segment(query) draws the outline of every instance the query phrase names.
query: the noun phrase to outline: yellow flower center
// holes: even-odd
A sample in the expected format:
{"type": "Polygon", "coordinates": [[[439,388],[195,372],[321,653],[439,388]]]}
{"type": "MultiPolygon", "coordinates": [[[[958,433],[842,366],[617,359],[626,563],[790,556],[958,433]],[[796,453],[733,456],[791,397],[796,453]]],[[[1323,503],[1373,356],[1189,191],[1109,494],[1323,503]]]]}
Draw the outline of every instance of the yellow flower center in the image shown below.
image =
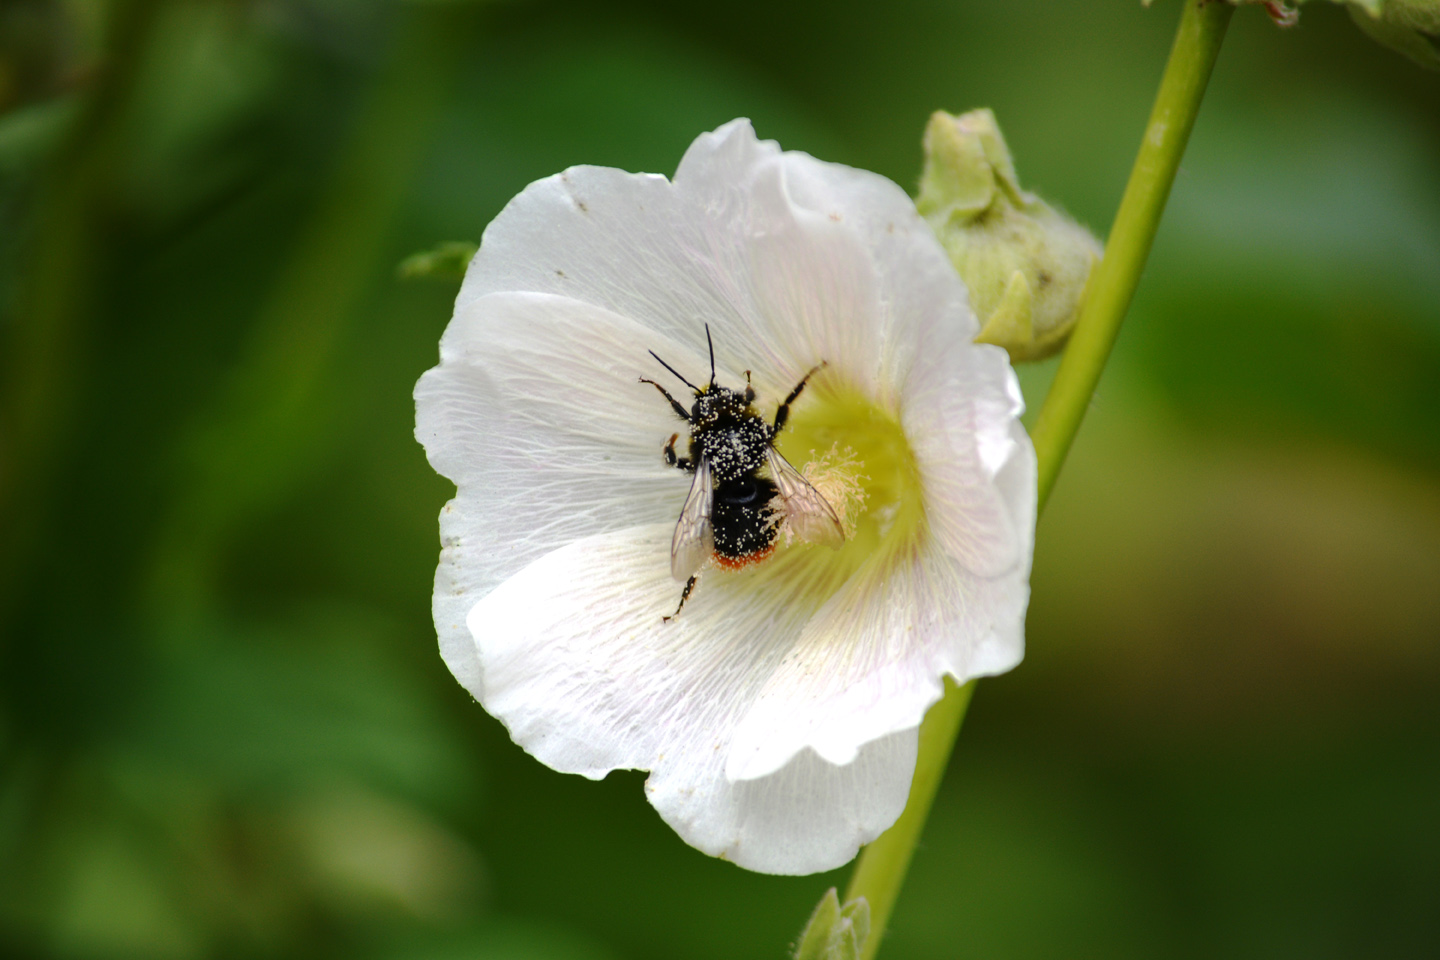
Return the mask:
{"type": "Polygon", "coordinates": [[[868,563],[886,565],[911,557],[925,536],[926,522],[920,473],[897,413],[856,390],[826,377],[814,384],[792,413],[788,427],[776,440],[777,450],[801,471],[841,515],[847,542],[838,550],[812,545],[792,545],[777,559],[803,563],[812,582],[828,595],[868,563]]]}

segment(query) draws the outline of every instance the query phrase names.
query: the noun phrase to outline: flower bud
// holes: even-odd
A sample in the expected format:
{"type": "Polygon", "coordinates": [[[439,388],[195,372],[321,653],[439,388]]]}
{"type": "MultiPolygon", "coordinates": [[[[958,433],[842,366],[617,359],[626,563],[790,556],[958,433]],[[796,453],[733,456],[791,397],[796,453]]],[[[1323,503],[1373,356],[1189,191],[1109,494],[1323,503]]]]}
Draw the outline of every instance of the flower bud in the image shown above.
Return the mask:
{"type": "Polygon", "coordinates": [[[1347,4],[1352,18],[1360,28],[1378,42],[1403,54],[1422,66],[1432,69],[1440,69],[1440,0],[1358,0],[1347,4]]]}
{"type": "Polygon", "coordinates": [[[972,305],[983,326],[976,341],[1004,346],[1014,362],[1040,360],[1060,350],[1075,322],[1091,270],[1101,256],[1101,246],[1088,230],[1032,194],[1021,190],[1008,149],[991,110],[981,109],[956,117],[939,110],[932,115],[924,136],[925,164],[915,205],[934,230],[970,292],[972,305]]]}

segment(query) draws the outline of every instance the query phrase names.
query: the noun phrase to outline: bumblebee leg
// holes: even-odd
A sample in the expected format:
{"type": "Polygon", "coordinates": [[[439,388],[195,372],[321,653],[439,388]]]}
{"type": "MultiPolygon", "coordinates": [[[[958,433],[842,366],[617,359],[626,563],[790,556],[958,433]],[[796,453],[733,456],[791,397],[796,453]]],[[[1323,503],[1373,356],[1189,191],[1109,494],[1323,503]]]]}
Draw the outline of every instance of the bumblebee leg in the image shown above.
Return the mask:
{"type": "Polygon", "coordinates": [[[772,432],[777,435],[783,428],[788,418],[790,404],[796,400],[806,385],[808,381],[815,373],[829,364],[823,361],[805,374],[777,409],[772,432]]]}
{"type": "Polygon", "coordinates": [[[691,419],[688,411],[659,384],[655,381],[645,378],[639,378],[639,382],[652,384],[665,398],[670,404],[675,413],[682,419],[688,423],[691,419]]]}
{"type": "Polygon", "coordinates": [[[687,581],[682,593],[681,598],[674,615],[662,617],[663,621],[668,623],[677,618],[681,610],[690,596],[697,581],[698,575],[692,575],[687,581]]]}
{"type": "Polygon", "coordinates": [[[751,371],[747,369],[744,373],[747,385],[744,394],[744,402],[748,404],[754,401],[756,395],[751,382],[751,371]]]}
{"type": "Polygon", "coordinates": [[[663,449],[663,454],[667,464],[687,472],[693,471],[693,465],[689,458],[677,457],[674,448],[679,437],[678,433],[673,434],[663,449]]]}

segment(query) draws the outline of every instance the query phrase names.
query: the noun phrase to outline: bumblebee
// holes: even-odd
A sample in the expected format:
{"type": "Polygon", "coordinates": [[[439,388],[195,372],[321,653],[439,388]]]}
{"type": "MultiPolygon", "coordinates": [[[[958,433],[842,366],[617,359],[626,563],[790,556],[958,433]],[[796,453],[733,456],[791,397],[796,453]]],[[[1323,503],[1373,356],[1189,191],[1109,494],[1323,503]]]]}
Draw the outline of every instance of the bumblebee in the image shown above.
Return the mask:
{"type": "Polygon", "coordinates": [[[700,568],[711,558],[723,569],[737,569],[765,559],[772,553],[781,523],[800,539],[839,547],[845,536],[834,507],[774,448],[774,441],[786,424],[791,406],[812,376],[826,364],[822,363],[807,372],[777,407],[773,422],[767,422],[753,407],[756,396],[747,370],[744,391],[716,385],[713,344],[706,326],[712,376],[705,387],[696,387],[651,350],[651,356],[694,392],[695,401],[688,410],[654,379],[639,378],[660,392],[677,416],[689,425],[688,457],[675,453],[680,434],[673,434],[662,449],[666,464],[694,475],[672,537],[670,570],[675,579],[685,584],[674,616],[678,615],[694,589],[700,568]]]}

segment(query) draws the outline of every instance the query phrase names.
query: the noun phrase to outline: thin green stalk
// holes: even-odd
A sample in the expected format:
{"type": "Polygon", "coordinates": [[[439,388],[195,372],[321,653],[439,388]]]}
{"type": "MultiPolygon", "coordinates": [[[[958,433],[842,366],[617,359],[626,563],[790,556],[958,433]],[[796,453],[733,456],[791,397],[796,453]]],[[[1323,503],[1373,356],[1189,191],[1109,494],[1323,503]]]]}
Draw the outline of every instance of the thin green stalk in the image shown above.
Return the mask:
{"type": "Polygon", "coordinates": [[[1104,257],[1090,280],[1086,300],[1051,387],[1031,432],[1039,463],[1038,494],[1040,510],[1044,506],[1090,402],[1140,278],[1234,7],[1223,0],[1186,0],[1182,18],[1142,144],[1107,242],[1104,257]]]}
{"type": "MultiPolygon", "coordinates": [[[[1185,0],[1181,21],[1132,173],[1107,242],[1105,255],[1091,279],[1085,303],[1032,434],[1039,464],[1038,507],[1044,506],[1095,389],[1141,275],[1233,9],[1230,4],[1219,0],[1185,0]]],[[[909,802],[896,824],[863,851],[844,899],[866,898],[870,904],[871,930],[861,954],[862,960],[874,958],[950,756],[976,683],[959,686],[947,683],[947,694],[929,711],[921,727],[918,758],[909,802]]]]}
{"type": "Polygon", "coordinates": [[[867,960],[875,955],[922,832],[976,684],[975,680],[958,687],[947,677],[945,695],[928,712],[921,727],[917,764],[907,805],[895,824],[862,852],[846,892],[845,902],[864,896],[870,905],[870,933],[862,947],[862,960],[867,960]]]}

